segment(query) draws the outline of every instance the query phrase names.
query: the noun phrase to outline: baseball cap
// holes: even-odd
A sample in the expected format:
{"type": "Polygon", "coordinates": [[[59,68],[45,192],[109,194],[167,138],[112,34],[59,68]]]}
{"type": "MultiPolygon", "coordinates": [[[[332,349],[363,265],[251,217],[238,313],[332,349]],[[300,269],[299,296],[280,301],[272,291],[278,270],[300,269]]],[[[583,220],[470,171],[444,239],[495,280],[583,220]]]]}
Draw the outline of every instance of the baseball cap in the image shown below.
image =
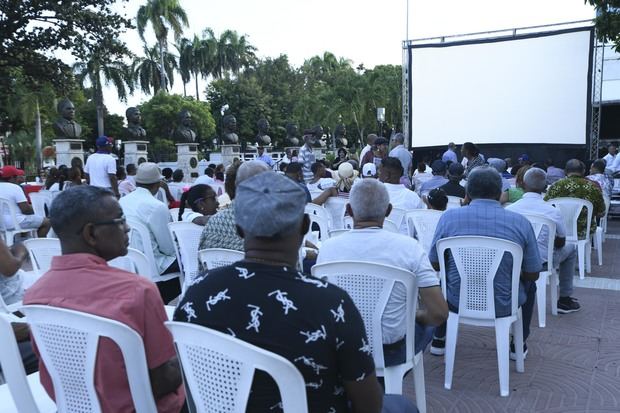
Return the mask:
{"type": "Polygon", "coordinates": [[[306,202],[306,195],[303,189],[291,179],[271,171],[267,171],[254,176],[247,179],[237,186],[235,200],[235,219],[236,223],[246,235],[254,237],[271,237],[277,234],[285,232],[300,222],[304,214],[306,202]]]}
{"type": "Polygon", "coordinates": [[[5,178],[9,178],[17,176],[22,176],[24,175],[24,171],[15,167],[11,165],[7,165],[1,168],[0,169],[0,177],[5,178]]]}
{"type": "Polygon", "coordinates": [[[433,173],[445,173],[446,169],[446,163],[440,160],[436,160],[432,162],[431,167],[433,173]]]}
{"type": "Polygon", "coordinates": [[[526,154],[522,154],[518,157],[518,161],[529,161],[529,156],[526,154]]]}
{"type": "Polygon", "coordinates": [[[389,142],[388,140],[382,137],[380,137],[375,140],[374,144],[377,146],[384,144],[388,144],[389,142]]]}
{"type": "Polygon", "coordinates": [[[102,147],[109,146],[113,145],[112,140],[112,139],[105,136],[101,136],[96,139],[96,146],[98,147],[102,147]]]}
{"type": "Polygon", "coordinates": [[[376,176],[377,172],[376,165],[373,163],[367,163],[363,166],[362,173],[363,177],[372,177],[376,176]]]}
{"type": "Polygon", "coordinates": [[[135,178],[136,183],[143,184],[152,184],[160,181],[162,177],[159,168],[156,163],[148,162],[143,162],[138,166],[135,178]]]}
{"type": "Polygon", "coordinates": [[[464,173],[464,168],[461,163],[455,162],[449,166],[448,172],[450,176],[455,177],[461,177],[464,173]]]}

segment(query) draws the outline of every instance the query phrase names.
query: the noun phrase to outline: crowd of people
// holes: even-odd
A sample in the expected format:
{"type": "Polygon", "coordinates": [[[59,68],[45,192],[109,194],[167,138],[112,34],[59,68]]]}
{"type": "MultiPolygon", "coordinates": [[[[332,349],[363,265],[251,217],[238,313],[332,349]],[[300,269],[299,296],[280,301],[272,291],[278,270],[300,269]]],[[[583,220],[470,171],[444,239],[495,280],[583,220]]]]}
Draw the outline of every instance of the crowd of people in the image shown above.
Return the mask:
{"type": "MultiPolygon", "coordinates": [[[[368,341],[360,313],[345,291],[309,274],[311,265],[342,261],[369,262],[394,266],[409,271],[418,283],[420,304],[416,315],[415,352],[422,352],[430,345],[430,354],[444,355],[448,311],[458,312],[461,279],[452,255],[447,257],[445,297],[440,287],[437,242],[443,238],[466,235],[494,237],[514,242],[523,250],[518,303],[522,310],[524,340],[528,338],[536,293],[536,281],[547,264],[548,233],[543,230],[537,238],[525,214],[535,213],[550,218],[556,225],[553,260],[559,268],[558,312],[566,315],[582,308],[572,293],[577,255],[575,244],[565,242],[567,231],[559,211],[545,201],[562,196],[588,199],[593,205],[591,232],[605,211],[605,199],[611,197],[616,163],[620,166],[613,144],[605,158],[592,162],[588,170],[581,160],[571,159],[560,169],[550,160],[538,164],[523,153],[513,166],[511,159],[485,158],[473,142],[461,145],[461,163],[454,143],[439,157],[414,163],[412,153],[404,147],[404,134],[395,134],[390,140],[370,134],[360,155],[340,149],[333,163],[316,159],[313,133],[307,132],[300,150],[277,164],[262,150],[256,160],[228,165],[212,165],[193,183],[186,182],[182,170],[163,170],[149,162],[119,168],[110,154],[111,141],[104,137],[97,139],[97,152],[89,157],[82,171],[80,165],[50,170],[44,188],[56,192],[47,217],[35,215],[21,187],[24,172],[9,165],[0,170],[0,196],[15,204],[19,227],[35,229],[42,238],[51,230],[60,241],[62,255],[53,258],[51,269],[32,284],[21,269],[28,256],[22,243],[0,243],[0,293],[5,303],[45,304],[81,311],[120,321],[135,329],[143,338],[153,393],[160,412],[178,412],[188,407],[171,335],[163,324],[167,319],[163,304],[177,303],[173,319],[216,329],[285,357],[299,369],[305,380],[310,411],[341,412],[417,411],[403,396],[384,395],[367,345],[368,341]],[[176,219],[204,226],[197,249],[222,248],[245,252],[243,261],[211,271],[200,267],[201,275],[192,281],[182,296],[178,278],[156,283],[107,265],[107,261],[127,254],[129,222],[137,222],[149,229],[156,268],[162,277],[180,271],[173,240],[167,226],[172,220],[169,207],[179,207],[176,219]],[[305,212],[307,203],[327,204],[331,198],[343,198],[354,229],[314,246],[305,237],[314,228],[305,212]],[[383,227],[395,207],[407,211],[427,208],[442,211],[429,251],[411,236],[403,220],[397,234],[383,227]],[[449,197],[459,198],[460,207],[447,209],[449,197]],[[299,262],[302,245],[314,251],[299,262]]],[[[100,345],[96,370],[97,392],[104,412],[132,412],[133,404],[119,349],[107,342],[100,345]]],[[[384,356],[387,367],[405,361],[405,289],[395,285],[382,317],[384,356]]],[[[54,390],[49,373],[30,342],[26,323],[13,325],[27,371],[39,370],[42,384],[53,398],[54,390]]],[[[273,381],[263,374],[256,374],[248,406],[249,411],[274,411],[279,405],[279,393],[273,381]]],[[[495,278],[495,313],[500,318],[511,312],[511,262],[504,257],[495,278]]],[[[579,236],[586,236],[587,218],[583,213],[578,222],[579,236]]],[[[12,225],[12,217],[3,211],[4,227],[12,225]]],[[[511,359],[516,350],[511,342],[511,359]]]]}

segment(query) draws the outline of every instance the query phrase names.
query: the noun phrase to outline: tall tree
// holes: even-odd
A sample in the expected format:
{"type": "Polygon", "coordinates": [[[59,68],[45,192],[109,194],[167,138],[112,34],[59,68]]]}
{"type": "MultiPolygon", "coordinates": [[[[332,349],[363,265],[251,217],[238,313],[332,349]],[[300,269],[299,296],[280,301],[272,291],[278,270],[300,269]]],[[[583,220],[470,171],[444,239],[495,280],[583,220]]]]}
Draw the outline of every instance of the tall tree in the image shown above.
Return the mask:
{"type": "MultiPolygon", "coordinates": [[[[163,69],[164,66],[164,58],[168,43],[168,34],[172,30],[175,40],[180,39],[184,27],[188,27],[188,19],[185,11],[180,4],[179,0],[148,0],[146,4],[140,7],[137,14],[137,26],[140,37],[144,42],[144,35],[146,26],[150,23],[158,43],[159,48],[160,64],[163,69]]],[[[166,80],[164,75],[165,69],[160,70],[160,84],[159,89],[166,90],[166,80]]]]}
{"type": "Polygon", "coordinates": [[[217,40],[217,50],[215,56],[214,64],[212,73],[215,78],[220,78],[231,73],[238,75],[241,69],[249,67],[254,64],[256,58],[255,54],[256,48],[250,44],[245,36],[239,36],[236,31],[230,30],[225,30],[217,40]]]}
{"type": "Polygon", "coordinates": [[[195,84],[196,100],[200,100],[198,81],[198,77],[207,77],[212,71],[214,55],[215,55],[216,43],[212,35],[211,29],[206,29],[203,33],[202,39],[196,35],[192,39],[182,38],[179,47],[180,51],[179,64],[180,71],[183,77],[183,72],[190,74],[194,77],[195,84]]]}
{"type": "Polygon", "coordinates": [[[183,93],[185,98],[187,95],[186,90],[186,86],[191,80],[190,66],[191,62],[191,55],[189,47],[189,39],[183,38],[175,42],[175,48],[177,51],[179,57],[178,62],[178,69],[183,85],[183,93]]]}
{"type": "Polygon", "coordinates": [[[174,73],[178,66],[176,57],[172,54],[165,51],[163,57],[160,57],[157,45],[151,48],[144,46],[144,52],[145,56],[136,58],[132,66],[132,77],[136,83],[145,94],[151,94],[151,87],[155,94],[161,90],[165,90],[168,83],[172,86],[174,73]],[[164,88],[160,87],[163,83],[164,88]],[[163,72],[161,69],[163,66],[163,72]],[[162,78],[164,79],[162,84],[162,78]]]}
{"type": "Polygon", "coordinates": [[[620,0],[584,0],[584,3],[594,6],[596,10],[595,24],[597,33],[599,39],[605,42],[613,42],[616,52],[620,52],[620,0]]]}

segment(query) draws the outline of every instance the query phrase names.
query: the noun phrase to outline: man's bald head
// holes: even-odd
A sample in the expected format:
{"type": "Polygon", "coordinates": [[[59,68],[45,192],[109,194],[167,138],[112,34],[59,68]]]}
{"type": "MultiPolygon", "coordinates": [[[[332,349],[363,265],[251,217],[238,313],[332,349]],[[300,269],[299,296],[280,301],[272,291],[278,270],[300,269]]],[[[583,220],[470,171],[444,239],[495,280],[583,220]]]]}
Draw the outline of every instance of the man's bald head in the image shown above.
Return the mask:
{"type": "Polygon", "coordinates": [[[260,173],[265,172],[270,170],[269,166],[264,162],[256,160],[246,162],[242,163],[237,170],[236,175],[236,187],[245,180],[260,173]]]}
{"type": "Polygon", "coordinates": [[[565,170],[566,175],[570,176],[571,175],[583,176],[585,172],[585,166],[580,160],[576,159],[571,159],[566,163],[565,170]]]}

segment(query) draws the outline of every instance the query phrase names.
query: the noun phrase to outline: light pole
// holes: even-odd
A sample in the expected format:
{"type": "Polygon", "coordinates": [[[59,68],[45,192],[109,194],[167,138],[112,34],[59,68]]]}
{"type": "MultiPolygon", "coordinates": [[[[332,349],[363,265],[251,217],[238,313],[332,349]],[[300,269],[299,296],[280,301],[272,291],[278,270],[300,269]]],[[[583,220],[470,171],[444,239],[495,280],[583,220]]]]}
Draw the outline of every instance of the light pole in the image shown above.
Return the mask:
{"type": "Polygon", "coordinates": [[[381,107],[378,107],[376,117],[377,117],[377,121],[379,124],[379,137],[382,137],[382,125],[385,121],[385,108],[381,107]]]}

